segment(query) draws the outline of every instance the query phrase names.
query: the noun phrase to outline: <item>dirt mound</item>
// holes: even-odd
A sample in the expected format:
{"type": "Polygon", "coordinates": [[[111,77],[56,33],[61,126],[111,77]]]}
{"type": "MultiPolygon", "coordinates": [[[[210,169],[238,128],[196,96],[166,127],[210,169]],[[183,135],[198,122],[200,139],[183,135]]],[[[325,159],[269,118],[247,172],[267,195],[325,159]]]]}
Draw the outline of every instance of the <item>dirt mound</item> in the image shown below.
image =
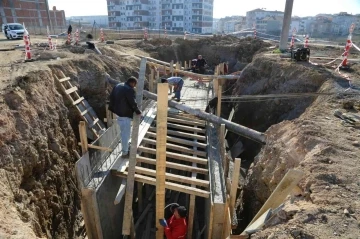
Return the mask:
{"type": "Polygon", "coordinates": [[[242,70],[244,66],[252,61],[253,56],[257,53],[266,49],[270,44],[262,41],[250,38],[239,39],[234,37],[228,36],[223,37],[221,36],[202,38],[201,40],[184,40],[179,38],[171,45],[153,45],[149,42],[142,42],[138,44],[138,47],[149,53],[153,57],[169,63],[171,60],[184,62],[196,58],[200,53],[207,60],[208,64],[212,69],[221,62],[228,62],[230,72],[242,70]]]}
{"type": "MultiPolygon", "coordinates": [[[[243,190],[239,217],[245,226],[260,208],[290,168],[295,168],[304,172],[304,178],[300,184],[303,191],[293,204],[286,202],[285,217],[280,219],[275,225],[251,237],[255,238],[334,238],[338,237],[351,238],[355,235],[360,235],[359,218],[360,207],[359,199],[360,191],[359,160],[360,149],[356,141],[360,135],[360,131],[354,128],[345,127],[338,118],[333,115],[335,110],[343,107],[345,101],[355,101],[355,105],[359,104],[360,96],[340,96],[335,93],[346,91],[348,82],[324,68],[319,66],[272,59],[264,56],[257,56],[255,60],[245,68],[233,89],[229,89],[234,96],[315,92],[331,92],[335,95],[314,97],[292,98],[277,98],[257,100],[238,100],[234,105],[236,110],[234,121],[266,133],[267,137],[267,144],[262,147],[257,144],[230,134],[229,140],[231,146],[239,140],[243,142],[245,150],[240,156],[243,160],[243,165],[245,169],[249,168],[246,180],[242,179],[243,190]],[[352,212],[344,215],[344,209],[352,212]]],[[[359,82],[355,81],[355,85],[360,86],[359,82]]],[[[350,109],[355,114],[357,109],[350,109]]]]}
{"type": "Polygon", "coordinates": [[[64,59],[45,62],[46,59],[52,59],[57,53],[47,53],[43,56],[43,61],[18,65],[22,70],[17,72],[17,76],[4,93],[0,95],[0,109],[2,113],[0,117],[0,214],[6,216],[0,218],[0,238],[77,238],[84,229],[80,225],[81,218],[80,209],[80,195],[78,191],[74,170],[77,159],[75,151],[80,152],[78,144],[78,134],[79,114],[65,96],[53,76],[59,70],[63,71],[66,76],[71,77],[72,84],[78,86],[81,95],[85,97],[95,110],[100,120],[105,117],[105,105],[108,92],[104,78],[105,71],[121,81],[125,81],[131,75],[137,75],[140,60],[131,56],[124,56],[111,49],[100,49],[107,55],[76,55],[66,52],[69,59],[64,59]]]}

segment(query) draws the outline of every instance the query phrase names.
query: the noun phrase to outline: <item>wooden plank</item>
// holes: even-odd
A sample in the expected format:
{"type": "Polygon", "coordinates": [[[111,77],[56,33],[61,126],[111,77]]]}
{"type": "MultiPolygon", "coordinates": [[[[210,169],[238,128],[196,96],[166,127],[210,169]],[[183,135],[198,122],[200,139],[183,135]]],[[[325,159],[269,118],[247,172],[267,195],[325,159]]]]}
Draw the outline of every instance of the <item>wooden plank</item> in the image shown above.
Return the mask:
{"type": "MultiPolygon", "coordinates": [[[[183,171],[190,172],[194,172],[206,175],[209,173],[208,169],[194,167],[180,164],[170,162],[166,162],[166,167],[169,168],[183,171]]],[[[156,160],[154,159],[138,156],[137,158],[137,162],[146,163],[152,165],[156,165],[156,160]]]]}
{"type": "MultiPolygon", "coordinates": [[[[187,194],[192,194],[200,197],[207,198],[209,197],[210,193],[210,192],[201,189],[195,188],[189,186],[181,185],[177,183],[167,182],[165,182],[165,188],[171,190],[181,192],[187,194]]],[[[156,186],[156,179],[151,177],[146,176],[137,174],[135,174],[134,178],[137,182],[141,182],[147,184],[156,186]]],[[[123,174],[119,174],[116,176],[123,177],[127,177],[128,173],[129,172],[124,172],[123,174]]],[[[165,194],[164,192],[164,196],[165,198],[165,194]]]]}
{"type": "Polygon", "coordinates": [[[84,121],[80,121],[79,126],[80,142],[81,140],[82,155],[84,155],[88,150],[88,143],[86,129],[86,123],[84,121]]]}
{"type": "MultiPolygon", "coordinates": [[[[188,133],[181,132],[170,130],[167,131],[168,135],[178,136],[191,139],[195,138],[199,140],[205,141],[206,139],[206,137],[204,136],[196,135],[188,133]]],[[[153,132],[156,132],[156,129],[154,127],[150,127],[149,130],[153,132]]]]}
{"type": "MultiPolygon", "coordinates": [[[[231,112],[230,113],[228,120],[228,121],[232,121],[233,118],[235,113],[235,108],[233,107],[231,112]]],[[[227,128],[225,132],[225,138],[227,136],[228,130],[227,128]]]]}
{"type": "MultiPolygon", "coordinates": [[[[185,153],[192,154],[196,156],[200,156],[205,158],[206,156],[206,152],[202,151],[200,151],[192,149],[186,147],[180,146],[173,144],[167,143],[166,146],[167,149],[170,149],[185,153]]],[[[156,140],[153,140],[145,138],[143,139],[143,143],[146,143],[152,145],[156,145],[156,140]]]]}
{"type": "Polygon", "coordinates": [[[59,79],[60,84],[61,83],[67,81],[71,79],[70,77],[66,77],[66,78],[59,79]]]}
{"type": "MultiPolygon", "coordinates": [[[[208,146],[205,144],[196,142],[188,140],[186,140],[170,136],[167,136],[167,141],[169,142],[181,144],[191,146],[197,146],[195,147],[204,149],[208,146]]],[[[151,137],[156,139],[156,133],[151,132],[147,132],[146,135],[146,136],[151,137]]]]}
{"type": "Polygon", "coordinates": [[[206,123],[206,121],[200,119],[194,116],[186,114],[178,114],[168,113],[168,117],[174,118],[176,119],[180,119],[188,121],[194,122],[205,125],[206,123]]]}
{"type": "Polygon", "coordinates": [[[271,214],[271,209],[269,209],[253,223],[247,227],[245,231],[247,235],[248,234],[252,234],[256,232],[261,230],[267,220],[268,220],[272,213],[271,214]]]}
{"type": "Polygon", "coordinates": [[[156,239],[163,239],[164,232],[164,228],[159,224],[159,220],[164,218],[165,199],[166,161],[166,147],[167,125],[168,97],[168,86],[170,86],[166,83],[164,84],[158,84],[158,89],[157,112],[157,124],[156,129],[157,137],[155,155],[156,153],[156,226],[158,230],[156,232],[156,239]]]}
{"type": "Polygon", "coordinates": [[[135,229],[138,229],[139,226],[144,219],[147,214],[148,216],[148,212],[152,206],[151,202],[150,204],[149,202],[148,204],[144,210],[144,212],[143,210],[140,216],[137,220],[135,224],[135,229]]]}
{"type": "Polygon", "coordinates": [[[237,192],[239,181],[241,165],[241,159],[237,158],[236,158],[234,162],[234,166],[232,176],[232,180],[230,194],[230,206],[229,204],[231,214],[231,218],[233,218],[233,214],[235,210],[235,205],[237,192]]]}
{"type": "Polygon", "coordinates": [[[90,107],[85,110],[86,111],[81,112],[81,116],[83,116],[87,114],[88,112],[89,114],[89,111],[93,108],[91,107],[90,107]]]}
{"type": "Polygon", "coordinates": [[[292,191],[295,186],[299,183],[303,176],[303,172],[298,170],[292,169],[290,169],[286,174],[265,203],[253,219],[249,224],[250,225],[253,223],[270,208],[274,209],[280,206],[286,198],[292,191]]]}
{"type": "MultiPolygon", "coordinates": [[[[174,181],[179,183],[192,184],[195,186],[198,186],[208,188],[209,186],[209,181],[193,178],[179,175],[170,173],[165,173],[166,179],[167,180],[174,181]]],[[[156,175],[156,171],[154,170],[141,167],[136,167],[136,173],[141,174],[143,174],[147,176],[151,176],[155,177],[156,175]]]]}
{"type": "MultiPolygon", "coordinates": [[[[193,227],[194,223],[195,203],[196,198],[194,195],[190,195],[188,220],[188,230],[187,237],[188,239],[192,239],[193,237],[193,227]]],[[[197,180],[197,175],[196,173],[192,173],[191,178],[193,181],[197,180]]],[[[195,145],[192,150],[197,151],[197,147],[195,145]]],[[[193,167],[197,167],[197,164],[195,163],[192,164],[193,167]]],[[[194,183],[190,186],[195,187],[194,183]]],[[[194,138],[194,142],[197,142],[196,138],[195,140],[194,138]]],[[[195,156],[197,155],[192,155],[195,156]]]]}
{"type": "Polygon", "coordinates": [[[168,123],[168,127],[171,128],[173,128],[181,130],[189,131],[191,132],[202,133],[204,134],[206,132],[205,129],[196,128],[187,126],[180,125],[178,124],[168,123]]]}
{"type": "MultiPolygon", "coordinates": [[[[130,235],[132,215],[133,210],[132,209],[133,200],[134,184],[135,171],[137,150],[139,130],[140,120],[140,116],[135,115],[133,121],[132,137],[131,142],[132,147],[130,148],[128,172],[127,183],[125,199],[124,212],[122,234],[125,235],[130,235]]],[[[143,92],[145,79],[146,63],[146,59],[142,58],[140,65],[139,79],[137,87],[136,98],[137,103],[139,108],[141,109],[143,96],[143,92]]]]}
{"type": "Polygon", "coordinates": [[[217,108],[217,112],[216,112],[218,117],[221,117],[221,111],[222,107],[221,109],[222,103],[221,105],[222,99],[222,85],[220,84],[219,83],[217,96],[218,98],[217,108]]]}
{"type": "Polygon", "coordinates": [[[90,126],[89,124],[89,128],[94,128],[92,127],[96,126],[99,121],[98,117],[97,119],[94,120],[90,126]]]}
{"type": "Polygon", "coordinates": [[[200,123],[196,121],[190,120],[191,121],[187,120],[184,120],[180,119],[172,118],[168,116],[168,122],[178,123],[181,124],[193,126],[205,127],[205,122],[201,123],[200,123]]]}
{"type": "MultiPolygon", "coordinates": [[[[204,165],[207,165],[208,161],[207,159],[200,158],[189,156],[178,154],[176,153],[166,152],[166,156],[168,158],[176,159],[184,161],[193,163],[193,162],[204,165]]],[[[141,152],[148,153],[155,155],[156,155],[159,149],[158,148],[154,149],[145,147],[143,146],[141,146],[137,149],[141,152]]],[[[158,143],[159,137],[159,133],[158,136],[157,141],[158,143]]],[[[165,147],[167,146],[165,145],[164,145],[165,147]]],[[[166,151],[166,147],[165,150],[166,151]]]]}
{"type": "Polygon", "coordinates": [[[117,194],[114,201],[114,205],[116,205],[120,203],[125,193],[126,185],[126,179],[123,179],[117,194]]]}
{"type": "Polygon", "coordinates": [[[80,98],[73,102],[73,105],[76,105],[80,103],[84,100],[84,97],[80,97],[80,98]]]}
{"type": "Polygon", "coordinates": [[[75,86],[71,88],[66,90],[65,91],[66,94],[69,95],[72,93],[76,92],[78,90],[79,89],[75,86]]]}

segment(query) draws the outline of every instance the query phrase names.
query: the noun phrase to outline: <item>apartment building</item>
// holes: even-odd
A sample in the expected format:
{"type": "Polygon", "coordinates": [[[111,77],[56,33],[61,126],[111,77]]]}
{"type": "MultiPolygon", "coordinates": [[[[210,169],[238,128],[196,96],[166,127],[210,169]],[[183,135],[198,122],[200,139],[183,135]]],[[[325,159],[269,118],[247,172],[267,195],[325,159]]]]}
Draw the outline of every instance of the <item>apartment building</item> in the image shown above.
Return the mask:
{"type": "Polygon", "coordinates": [[[213,17],[213,0],[107,0],[108,6],[109,26],[112,28],[116,28],[125,30],[142,29],[146,27],[153,29],[165,29],[176,31],[186,31],[196,33],[212,33],[213,17]]]}
{"type": "Polygon", "coordinates": [[[256,10],[248,11],[246,14],[246,20],[247,28],[253,28],[254,24],[255,26],[259,20],[264,18],[267,17],[284,17],[284,12],[278,11],[269,11],[262,9],[254,9],[256,10]]]}
{"type": "MultiPolygon", "coordinates": [[[[47,11],[46,2],[45,0],[0,0],[0,24],[13,23],[25,23],[26,26],[36,26],[43,27],[50,26],[48,19],[47,11]]],[[[66,26],[65,17],[65,12],[62,10],[58,10],[54,7],[49,12],[51,24],[55,27],[66,26]]]]}

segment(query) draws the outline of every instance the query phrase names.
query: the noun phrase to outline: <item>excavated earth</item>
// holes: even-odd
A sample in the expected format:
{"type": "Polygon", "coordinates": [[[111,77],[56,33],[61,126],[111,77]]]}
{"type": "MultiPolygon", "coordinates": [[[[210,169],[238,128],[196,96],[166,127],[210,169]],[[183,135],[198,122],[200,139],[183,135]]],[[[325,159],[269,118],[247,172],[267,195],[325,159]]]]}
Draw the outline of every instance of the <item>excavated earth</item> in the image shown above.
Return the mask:
{"type": "Polygon", "coordinates": [[[353,81],[354,89],[349,89],[348,81],[335,72],[332,67],[315,66],[308,63],[297,63],[276,57],[262,54],[255,56],[254,61],[245,68],[239,80],[233,85],[229,84],[228,89],[233,96],[248,95],[322,92],[333,94],[325,96],[279,99],[275,97],[264,101],[256,100],[244,102],[235,102],[227,107],[235,107],[235,116],[234,121],[266,133],[267,143],[263,146],[245,139],[230,134],[228,138],[231,145],[241,140],[245,150],[241,155],[243,168],[242,173],[243,177],[240,182],[243,189],[237,201],[238,208],[239,226],[237,233],[242,231],[274,190],[289,169],[297,169],[303,172],[304,176],[299,185],[303,192],[295,192],[296,197],[285,201],[285,208],[279,213],[279,217],[263,231],[254,234],[251,238],[267,239],[274,238],[360,238],[360,128],[344,124],[341,119],[334,116],[334,111],[339,110],[344,113],[353,113],[360,117],[360,96],[359,65],[353,65],[351,73],[346,73],[353,81]],[[345,92],[356,93],[359,95],[345,96],[339,94],[345,92]]]}
{"type": "MultiPolygon", "coordinates": [[[[95,110],[100,119],[105,118],[105,104],[109,89],[104,80],[104,73],[108,72],[112,77],[121,81],[132,75],[137,76],[140,60],[132,55],[152,56],[164,61],[177,60],[183,61],[195,58],[197,54],[202,54],[212,66],[223,61],[229,61],[230,72],[244,69],[239,79],[234,82],[228,81],[224,95],[247,95],[322,92],[330,92],[334,95],[291,99],[272,99],[264,101],[253,101],[224,103],[222,115],[226,118],[231,108],[235,107],[234,121],[266,133],[268,143],[263,146],[232,134],[227,137],[230,147],[239,141],[243,142],[241,191],[237,201],[239,228],[233,232],[240,233],[266,200],[288,170],[294,168],[304,172],[304,177],[299,185],[302,189],[301,195],[291,201],[287,199],[281,218],[264,230],[255,234],[250,238],[359,238],[360,232],[360,162],[360,130],[345,124],[334,115],[334,110],[357,113],[360,109],[360,97],[336,95],[348,89],[348,81],[334,73],[334,69],[281,59],[277,56],[268,56],[270,44],[250,39],[237,40],[231,37],[222,37],[199,41],[184,41],[179,39],[174,43],[163,40],[159,42],[120,41],[108,46],[99,46],[104,55],[100,56],[80,48],[59,47],[58,52],[50,53],[34,47],[34,55],[38,58],[37,62],[25,64],[18,61],[23,57],[21,52],[0,52],[0,111],[0,234],[0,238],[76,238],[82,236],[84,230],[80,210],[80,197],[74,172],[74,165],[81,150],[78,146],[78,124],[81,119],[54,79],[59,70],[63,71],[95,110]]],[[[356,88],[348,92],[359,93],[360,65],[354,65],[350,75],[356,88]]]]}
{"type": "MultiPolygon", "coordinates": [[[[57,52],[45,52],[34,47],[32,52],[38,61],[31,63],[22,63],[16,60],[8,59],[9,68],[2,68],[0,103],[0,232],[0,238],[17,238],[21,239],[44,238],[79,238],[85,231],[80,211],[80,193],[76,187],[77,183],[74,171],[79,152],[78,124],[81,119],[78,113],[64,94],[54,77],[61,69],[67,77],[71,77],[71,83],[79,88],[80,95],[84,96],[95,110],[100,119],[105,118],[105,105],[108,92],[104,75],[105,71],[122,82],[132,75],[138,76],[139,59],[108,47],[102,47],[103,57],[82,49],[59,48],[57,52]]],[[[21,57],[21,52],[14,51],[14,55],[21,57]]],[[[6,53],[1,53],[2,62],[6,53]]]]}

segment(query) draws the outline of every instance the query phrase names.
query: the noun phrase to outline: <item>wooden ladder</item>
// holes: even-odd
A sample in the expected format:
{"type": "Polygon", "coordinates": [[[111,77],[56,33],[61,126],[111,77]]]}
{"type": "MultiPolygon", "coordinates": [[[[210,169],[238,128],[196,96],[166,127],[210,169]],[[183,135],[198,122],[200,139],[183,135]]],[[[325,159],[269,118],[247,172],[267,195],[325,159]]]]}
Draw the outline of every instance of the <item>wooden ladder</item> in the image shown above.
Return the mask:
{"type": "Polygon", "coordinates": [[[66,77],[62,71],[58,71],[60,75],[60,77],[58,77],[55,73],[54,76],[55,78],[59,83],[63,91],[67,96],[68,98],[77,109],[81,116],[87,124],[89,129],[93,132],[96,138],[98,138],[104,131],[105,133],[105,128],[104,124],[100,121],[92,107],[89,104],[84,98],[85,97],[80,97],[77,87],[72,85],[70,81],[71,77],[66,77]]]}

